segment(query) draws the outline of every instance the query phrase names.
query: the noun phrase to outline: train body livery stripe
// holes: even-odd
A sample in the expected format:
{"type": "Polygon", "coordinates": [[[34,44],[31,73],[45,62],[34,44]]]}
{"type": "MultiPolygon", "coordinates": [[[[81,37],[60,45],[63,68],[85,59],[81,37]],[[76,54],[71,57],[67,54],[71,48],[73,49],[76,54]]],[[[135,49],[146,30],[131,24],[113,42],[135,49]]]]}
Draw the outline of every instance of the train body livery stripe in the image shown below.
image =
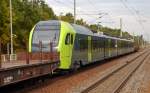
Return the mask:
{"type": "Polygon", "coordinates": [[[33,34],[35,26],[34,26],[31,31],[29,37],[29,52],[33,51],[32,50],[32,42],[33,34]]]}
{"type": "Polygon", "coordinates": [[[88,62],[92,62],[92,55],[91,42],[91,36],[88,36],[88,62]]]}

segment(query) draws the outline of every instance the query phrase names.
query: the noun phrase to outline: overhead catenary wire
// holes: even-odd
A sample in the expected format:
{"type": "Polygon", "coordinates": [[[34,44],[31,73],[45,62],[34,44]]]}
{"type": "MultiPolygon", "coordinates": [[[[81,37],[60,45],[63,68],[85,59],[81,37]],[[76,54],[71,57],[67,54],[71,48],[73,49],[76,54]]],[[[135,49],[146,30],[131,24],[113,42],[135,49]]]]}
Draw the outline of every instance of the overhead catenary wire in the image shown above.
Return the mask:
{"type": "MultiPolygon", "coordinates": [[[[79,8],[78,8],[79,6],[76,7],[76,15],[78,15],[78,16],[75,17],[78,17],[79,15],[86,16],[86,17],[90,17],[93,18],[92,22],[94,20],[94,21],[97,21],[99,19],[100,19],[99,16],[101,16],[102,14],[106,14],[106,13],[103,12],[99,10],[89,11],[89,10],[86,10],[86,11],[85,10],[79,10],[79,8]],[[95,13],[95,12],[97,12],[95,13]]],[[[59,0],[54,0],[55,3],[63,5],[64,7],[66,7],[72,10],[71,12],[73,12],[74,11],[73,4],[74,4],[73,0],[68,0],[68,3],[65,3],[59,0]],[[72,5],[71,5],[72,4],[72,5]]],[[[94,8],[94,9],[96,8],[92,1],[89,0],[88,1],[91,7],[91,8],[94,8]]],[[[76,1],[78,1],[76,0],[76,1]]],[[[108,14],[108,13],[107,14],[108,14]]],[[[89,23],[89,22],[88,23],[89,23]]]]}
{"type": "MultiPolygon", "coordinates": [[[[63,5],[66,7],[71,9],[74,10],[74,9],[70,4],[66,3],[56,0],[54,0],[55,2],[55,3],[63,5]]],[[[83,11],[78,10],[78,9],[77,7],[76,12],[80,12],[87,14],[86,13],[86,11],[81,10],[83,11]]],[[[95,18],[95,16],[93,15],[84,15],[90,17],[88,16],[93,17],[95,18]]],[[[78,15],[77,13],[75,14],[78,15]]]]}
{"type": "Polygon", "coordinates": [[[144,30],[144,28],[143,24],[139,21],[139,18],[137,14],[137,11],[134,11],[136,10],[130,7],[129,9],[129,6],[123,1],[125,0],[120,0],[121,2],[128,11],[133,15],[135,19],[139,24],[140,25],[142,30],[144,30]]]}
{"type": "Polygon", "coordinates": [[[138,21],[142,28],[145,35],[147,35],[148,38],[149,36],[148,37],[149,33],[146,32],[145,29],[143,22],[147,22],[145,21],[146,20],[142,21],[142,17],[144,17],[146,19],[145,17],[140,15],[140,11],[136,10],[138,9],[133,6],[132,7],[130,6],[131,7],[134,12],[135,10],[135,13],[139,19],[138,21]]]}
{"type": "Polygon", "coordinates": [[[72,7],[70,4],[62,2],[59,0],[52,0],[57,3],[65,6],[65,7],[69,7],[69,8],[73,9],[73,5],[72,7]]]}
{"type": "Polygon", "coordinates": [[[96,5],[92,4],[94,3],[89,0],[87,0],[89,3],[89,5],[92,5],[90,6],[96,9],[98,8],[94,6],[96,5]]]}

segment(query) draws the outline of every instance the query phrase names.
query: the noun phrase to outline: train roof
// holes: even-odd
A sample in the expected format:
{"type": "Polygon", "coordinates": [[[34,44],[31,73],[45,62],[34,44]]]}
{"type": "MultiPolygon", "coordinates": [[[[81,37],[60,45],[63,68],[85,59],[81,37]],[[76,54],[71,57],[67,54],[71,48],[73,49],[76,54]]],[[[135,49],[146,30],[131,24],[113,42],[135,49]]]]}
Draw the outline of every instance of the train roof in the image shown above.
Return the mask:
{"type": "Polygon", "coordinates": [[[104,35],[105,38],[109,38],[119,40],[132,42],[134,41],[132,39],[128,40],[130,39],[124,39],[116,37],[112,37],[110,36],[104,35]]]}
{"type": "MultiPolygon", "coordinates": [[[[113,37],[105,35],[101,35],[97,33],[93,33],[92,30],[88,29],[88,28],[81,25],[73,24],[71,24],[73,28],[74,28],[76,33],[86,35],[95,36],[100,37],[113,39],[118,40],[129,41],[133,42],[133,40],[123,39],[115,37],[113,37]]],[[[59,20],[48,20],[46,21],[41,21],[36,24],[38,25],[58,25],[62,22],[59,20]]]]}
{"type": "Polygon", "coordinates": [[[99,35],[98,33],[94,33],[94,36],[106,38],[118,40],[126,41],[133,42],[133,40],[124,39],[116,37],[113,37],[105,35],[99,35]]]}
{"type": "Polygon", "coordinates": [[[95,36],[107,38],[119,40],[128,41],[134,42],[133,41],[132,39],[128,40],[130,39],[126,39],[115,37],[110,36],[106,35],[99,35],[96,33],[98,35],[93,35],[95,36]]]}
{"type": "Polygon", "coordinates": [[[89,29],[83,26],[75,24],[71,24],[74,29],[75,29],[76,33],[87,35],[93,35],[93,32],[89,29]]]}
{"type": "Polygon", "coordinates": [[[124,39],[115,37],[113,37],[105,35],[101,35],[97,33],[94,33],[89,29],[83,26],[75,24],[71,24],[75,30],[77,32],[75,33],[81,34],[95,36],[100,37],[113,39],[117,40],[121,40],[126,41],[133,42],[133,40],[124,39]]]}
{"type": "Polygon", "coordinates": [[[45,21],[40,21],[36,24],[39,25],[59,25],[60,23],[60,21],[56,20],[49,20],[45,21]]]}

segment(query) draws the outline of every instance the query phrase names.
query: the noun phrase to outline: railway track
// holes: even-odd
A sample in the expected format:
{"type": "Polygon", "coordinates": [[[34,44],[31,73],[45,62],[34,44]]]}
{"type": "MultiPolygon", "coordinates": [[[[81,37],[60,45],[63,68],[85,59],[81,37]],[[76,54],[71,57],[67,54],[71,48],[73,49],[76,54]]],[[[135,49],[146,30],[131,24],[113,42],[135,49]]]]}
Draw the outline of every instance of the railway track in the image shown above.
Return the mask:
{"type": "Polygon", "coordinates": [[[86,88],[77,92],[77,91],[75,92],[80,93],[119,93],[120,91],[124,86],[130,78],[134,73],[141,65],[144,61],[150,54],[150,52],[146,52],[148,51],[144,52],[139,55],[133,59],[130,59],[132,60],[126,62],[126,64],[124,64],[113,70],[109,73],[108,74],[101,77],[102,78],[98,80],[98,81],[86,88]]]}
{"type": "MultiPolygon", "coordinates": [[[[31,93],[29,91],[33,89],[34,87],[34,89],[37,88],[38,89],[39,87],[39,90],[42,86],[46,86],[50,84],[49,83],[55,82],[59,80],[69,78],[67,77],[72,77],[79,74],[88,70],[88,69],[95,68],[95,66],[99,65],[98,64],[94,64],[96,65],[86,67],[74,73],[69,74],[65,75],[62,75],[58,76],[60,75],[56,76],[58,75],[52,77],[50,81],[49,79],[49,75],[46,79],[47,80],[43,80],[47,82],[43,83],[37,83],[37,79],[36,81],[35,79],[36,83],[34,84],[30,84],[32,85],[28,84],[30,85],[26,84],[28,85],[26,86],[27,85],[24,86],[24,84],[24,83],[20,85],[19,86],[23,86],[22,88],[16,89],[16,87],[19,87],[17,86],[19,85],[14,86],[13,90],[14,88],[15,90],[12,92],[17,93],[15,92],[20,93],[24,93],[28,92],[31,93]],[[35,87],[32,86],[35,85],[35,87]],[[31,88],[28,88],[29,87],[31,88]]],[[[138,58],[140,55],[140,53],[131,58],[136,58],[134,57],[138,58]]],[[[45,89],[43,90],[47,91],[49,90],[45,89]]],[[[37,92],[40,93],[44,93],[42,92],[37,92]]],[[[132,60],[134,59],[128,58],[132,60]]],[[[11,91],[7,92],[7,93],[11,93],[9,92],[11,91]]],[[[29,83],[28,82],[24,82],[27,83],[29,83]]],[[[51,88],[52,87],[48,88],[51,89],[51,88]]],[[[73,92],[68,92],[71,93],[73,92]]],[[[125,63],[124,61],[123,63],[125,63]]],[[[54,93],[53,91],[52,93],[54,93]]],[[[57,93],[59,93],[58,91],[57,93]]]]}

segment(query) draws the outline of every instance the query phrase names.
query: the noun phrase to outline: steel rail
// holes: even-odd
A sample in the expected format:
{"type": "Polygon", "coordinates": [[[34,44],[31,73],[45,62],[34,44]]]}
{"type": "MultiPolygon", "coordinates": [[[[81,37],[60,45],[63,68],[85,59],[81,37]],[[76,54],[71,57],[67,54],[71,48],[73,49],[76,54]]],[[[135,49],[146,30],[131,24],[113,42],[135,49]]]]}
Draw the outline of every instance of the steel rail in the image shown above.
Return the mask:
{"type": "MultiPolygon", "coordinates": [[[[148,51],[145,51],[143,52],[134,58],[126,62],[128,63],[125,64],[120,66],[109,74],[105,76],[99,80],[98,81],[87,88],[82,90],[81,93],[88,93],[89,92],[100,85],[102,82],[106,82],[104,81],[106,80],[122,69],[130,64],[140,57],[142,55],[146,54],[146,53],[148,54],[145,56],[144,57],[142,60],[143,62],[145,59],[150,53],[148,53],[146,52],[148,51]]],[[[142,63],[141,61],[140,63],[134,70],[134,72],[133,70],[131,74],[130,72],[129,78],[128,76],[124,82],[124,84],[122,84],[111,93],[119,93],[119,92],[125,83],[126,82],[127,82],[130,77],[130,75],[131,77],[133,73],[139,68],[142,63]]]]}

